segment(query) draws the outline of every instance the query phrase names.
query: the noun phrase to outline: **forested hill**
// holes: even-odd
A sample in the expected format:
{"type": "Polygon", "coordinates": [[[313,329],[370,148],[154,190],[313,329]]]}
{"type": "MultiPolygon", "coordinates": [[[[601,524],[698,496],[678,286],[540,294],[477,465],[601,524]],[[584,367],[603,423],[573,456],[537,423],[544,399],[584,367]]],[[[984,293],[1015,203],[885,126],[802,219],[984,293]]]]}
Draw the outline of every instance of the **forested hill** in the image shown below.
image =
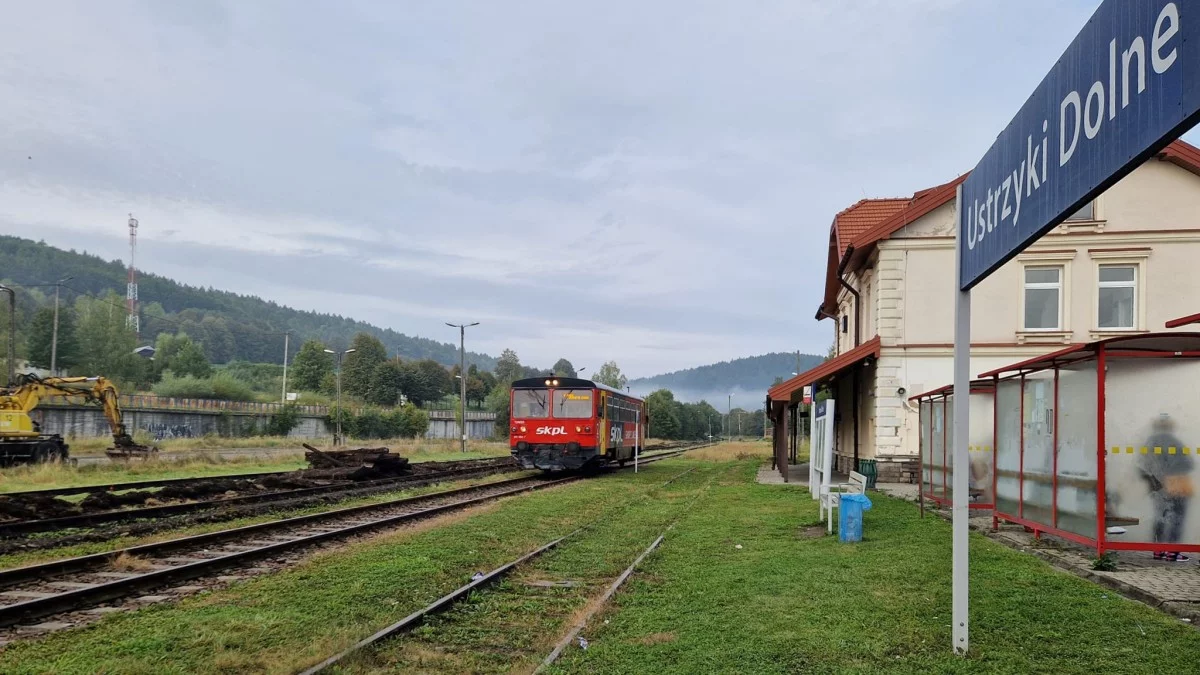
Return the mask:
{"type": "MultiPolygon", "coordinates": [[[[364,331],[379,338],[391,353],[407,359],[433,359],[447,366],[458,362],[457,345],[407,335],[342,316],[293,309],[258,297],[185,285],[158,275],[142,273],[138,276],[143,342],[152,344],[157,333],[183,331],[203,344],[211,361],[221,363],[233,360],[279,362],[283,349],[282,332],[291,331],[291,351],[293,356],[305,339],[314,338],[329,344],[348,345],[355,334],[364,331]]],[[[26,239],[0,235],[0,277],[18,287],[18,300],[26,306],[46,299],[48,288],[35,288],[36,284],[50,284],[66,276],[74,277],[63,291],[69,302],[78,292],[99,296],[112,292],[124,298],[127,270],[123,261],[107,261],[90,254],[67,251],[26,239]]],[[[467,361],[489,371],[496,366],[494,357],[468,352],[467,361]]]]}
{"type": "Polygon", "coordinates": [[[733,394],[733,405],[754,409],[762,407],[766,391],[778,377],[789,378],[793,373],[809,369],[824,361],[824,357],[813,355],[790,353],[770,353],[764,355],[742,358],[630,381],[630,386],[634,391],[643,395],[660,388],[670,389],[678,399],[691,402],[705,400],[723,410],[727,404],[729,395],[733,394]]]}

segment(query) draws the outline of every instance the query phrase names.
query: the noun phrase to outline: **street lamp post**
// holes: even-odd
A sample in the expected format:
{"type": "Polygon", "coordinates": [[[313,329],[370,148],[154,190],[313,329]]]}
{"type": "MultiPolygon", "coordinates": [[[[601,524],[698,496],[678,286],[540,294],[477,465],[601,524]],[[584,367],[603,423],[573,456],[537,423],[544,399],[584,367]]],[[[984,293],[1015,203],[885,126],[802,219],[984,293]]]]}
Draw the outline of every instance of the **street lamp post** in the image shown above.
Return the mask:
{"type": "Polygon", "coordinates": [[[357,351],[353,348],[338,352],[333,350],[325,349],[326,353],[334,354],[337,358],[335,378],[336,384],[336,427],[334,445],[336,446],[342,444],[342,413],[340,377],[342,368],[343,359],[345,355],[357,351]]]}
{"type": "Polygon", "coordinates": [[[726,430],[726,439],[731,441],[732,435],[732,402],[731,404],[732,394],[730,393],[727,397],[727,401],[726,430]]]}
{"type": "Polygon", "coordinates": [[[284,334],[285,339],[284,343],[282,388],[281,399],[281,403],[287,404],[287,379],[288,357],[290,337],[290,331],[285,331],[284,334]]]}
{"type": "Polygon", "coordinates": [[[57,374],[56,360],[57,354],[57,345],[59,318],[59,307],[60,289],[63,283],[73,279],[72,275],[61,279],[55,283],[55,292],[51,349],[50,368],[52,376],[57,374]]]}
{"type": "Polygon", "coordinates": [[[466,427],[465,407],[466,385],[465,352],[465,328],[479,325],[479,321],[467,324],[455,324],[447,322],[447,326],[460,329],[460,424],[461,452],[465,453],[467,436],[466,427]]]}

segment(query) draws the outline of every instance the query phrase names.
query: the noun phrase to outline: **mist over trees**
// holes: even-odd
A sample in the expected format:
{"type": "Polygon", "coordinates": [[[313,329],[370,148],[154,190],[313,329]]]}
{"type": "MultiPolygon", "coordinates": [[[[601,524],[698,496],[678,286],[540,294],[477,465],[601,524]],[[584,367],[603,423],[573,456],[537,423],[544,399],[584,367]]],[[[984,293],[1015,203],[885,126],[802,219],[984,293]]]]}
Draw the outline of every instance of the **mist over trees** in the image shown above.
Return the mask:
{"type": "Polygon", "coordinates": [[[648,392],[663,388],[671,390],[679,400],[694,402],[707,399],[725,413],[731,393],[733,405],[758,408],[763,405],[766,390],[776,382],[788,379],[795,373],[802,372],[822,363],[825,357],[806,354],[786,353],[771,353],[671,372],[647,378],[632,379],[628,384],[634,392],[648,392]]]}

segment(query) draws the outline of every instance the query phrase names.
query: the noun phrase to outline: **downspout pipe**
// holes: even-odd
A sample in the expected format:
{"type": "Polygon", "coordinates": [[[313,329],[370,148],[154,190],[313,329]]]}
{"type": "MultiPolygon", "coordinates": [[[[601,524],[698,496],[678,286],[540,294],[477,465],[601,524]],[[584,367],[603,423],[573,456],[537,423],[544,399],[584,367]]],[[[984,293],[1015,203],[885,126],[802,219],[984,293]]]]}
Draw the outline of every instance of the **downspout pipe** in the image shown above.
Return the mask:
{"type": "MultiPolygon", "coordinates": [[[[856,366],[853,372],[852,397],[852,405],[854,409],[853,450],[853,466],[855,471],[859,470],[860,452],[859,428],[860,424],[860,369],[856,366]]],[[[849,284],[843,276],[843,269],[838,269],[838,280],[841,286],[847,290],[854,298],[854,344],[856,348],[861,345],[861,296],[858,290],[849,284]]]]}
{"type": "Polygon", "coordinates": [[[838,280],[842,287],[846,289],[854,298],[854,346],[857,347],[861,345],[861,324],[860,320],[861,312],[861,297],[859,291],[849,284],[839,273],[838,280]]]}

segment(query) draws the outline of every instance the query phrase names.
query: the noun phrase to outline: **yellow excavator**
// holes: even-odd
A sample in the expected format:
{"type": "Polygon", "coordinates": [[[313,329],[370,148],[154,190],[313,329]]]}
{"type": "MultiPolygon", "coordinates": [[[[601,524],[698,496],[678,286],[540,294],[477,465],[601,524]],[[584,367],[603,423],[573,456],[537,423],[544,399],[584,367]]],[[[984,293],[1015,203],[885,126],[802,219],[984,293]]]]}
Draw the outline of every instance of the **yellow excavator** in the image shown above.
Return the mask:
{"type": "Polygon", "coordinates": [[[119,404],[119,393],[112,382],[102,377],[50,377],[42,378],[32,374],[18,376],[15,384],[0,389],[0,465],[62,461],[69,457],[69,446],[59,434],[42,434],[39,424],[29,415],[44,398],[51,397],[63,397],[100,405],[111,428],[115,447],[107,452],[112,457],[127,457],[150,454],[157,449],[136,444],[126,429],[119,404]]]}

